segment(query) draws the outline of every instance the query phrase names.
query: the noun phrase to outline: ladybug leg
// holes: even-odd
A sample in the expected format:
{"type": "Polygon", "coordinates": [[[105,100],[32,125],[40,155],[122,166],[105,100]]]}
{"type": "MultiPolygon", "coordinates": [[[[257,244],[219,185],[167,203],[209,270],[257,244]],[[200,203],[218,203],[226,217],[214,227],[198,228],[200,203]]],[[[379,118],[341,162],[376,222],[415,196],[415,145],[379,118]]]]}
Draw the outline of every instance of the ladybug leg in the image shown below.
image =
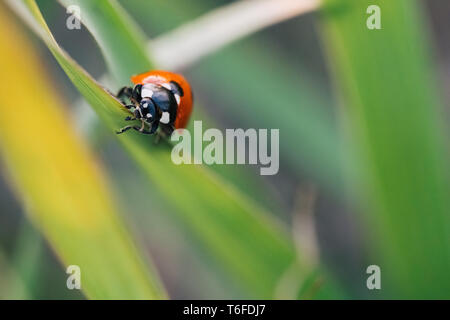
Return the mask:
{"type": "Polygon", "coordinates": [[[154,140],[154,143],[155,145],[158,144],[162,137],[161,133],[159,131],[154,140]]]}
{"type": "Polygon", "coordinates": [[[135,126],[132,128],[140,133],[150,135],[154,134],[152,132],[144,129],[141,130],[141,128],[136,126],[135,126]]]}
{"type": "Polygon", "coordinates": [[[163,124],[161,127],[162,130],[161,130],[164,135],[168,137],[170,137],[175,129],[174,125],[170,124],[163,124]]]}
{"type": "Polygon", "coordinates": [[[121,134],[127,131],[132,128],[134,127],[129,125],[127,126],[126,126],[122,128],[117,131],[116,130],[116,134],[121,134]]]}
{"type": "MultiPolygon", "coordinates": [[[[124,120],[127,121],[136,120],[136,117],[127,116],[124,120]]],[[[136,107],[133,105],[125,105],[125,106],[128,110],[132,110],[130,109],[136,107]]]]}
{"type": "Polygon", "coordinates": [[[141,127],[133,126],[132,128],[137,131],[144,134],[153,134],[152,130],[148,131],[149,130],[145,130],[145,123],[143,120],[142,123],[141,127]]]}
{"type": "Polygon", "coordinates": [[[159,121],[155,122],[153,122],[151,126],[150,132],[153,134],[155,133],[159,126],[159,121]]]}
{"type": "Polygon", "coordinates": [[[150,129],[151,130],[145,130],[144,123],[143,121],[143,125],[141,127],[133,126],[132,127],[134,130],[139,132],[140,133],[150,135],[156,134],[155,133],[158,127],[158,123],[153,123],[150,129]]]}
{"type": "Polygon", "coordinates": [[[122,97],[128,98],[128,99],[132,97],[133,91],[134,90],[130,87],[126,86],[124,87],[123,87],[118,91],[117,96],[120,99],[124,98],[122,97]]]}
{"type": "Polygon", "coordinates": [[[130,87],[125,87],[121,88],[117,94],[117,97],[120,99],[127,109],[130,109],[139,105],[141,99],[140,96],[141,89],[142,85],[137,85],[134,89],[130,87]],[[128,105],[125,103],[126,99],[128,99],[132,104],[128,105]]]}

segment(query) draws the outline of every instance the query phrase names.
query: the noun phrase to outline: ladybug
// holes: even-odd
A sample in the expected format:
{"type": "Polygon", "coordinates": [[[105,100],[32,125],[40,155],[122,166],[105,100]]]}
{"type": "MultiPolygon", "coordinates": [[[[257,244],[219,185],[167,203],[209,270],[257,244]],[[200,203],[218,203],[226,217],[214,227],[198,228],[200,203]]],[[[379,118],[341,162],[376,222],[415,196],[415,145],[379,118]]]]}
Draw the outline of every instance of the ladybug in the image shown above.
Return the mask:
{"type": "Polygon", "coordinates": [[[186,127],[193,108],[193,97],[190,85],[182,75],[165,71],[155,70],[130,77],[135,87],[124,87],[118,92],[117,96],[119,99],[126,98],[132,103],[128,104],[122,100],[126,108],[133,113],[133,117],[130,116],[124,119],[127,121],[141,120],[141,127],[129,125],[120,129],[116,134],[121,134],[132,128],[137,131],[144,134],[155,134],[159,127],[163,135],[170,136],[175,129],[186,127]]]}

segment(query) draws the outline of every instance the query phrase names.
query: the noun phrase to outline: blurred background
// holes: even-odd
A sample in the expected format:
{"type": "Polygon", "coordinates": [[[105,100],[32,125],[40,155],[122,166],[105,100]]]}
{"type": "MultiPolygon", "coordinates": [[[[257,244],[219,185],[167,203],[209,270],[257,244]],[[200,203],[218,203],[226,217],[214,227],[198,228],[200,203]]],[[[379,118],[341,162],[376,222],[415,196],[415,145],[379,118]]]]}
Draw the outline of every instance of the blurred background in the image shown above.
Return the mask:
{"type": "MultiPolygon", "coordinates": [[[[352,297],[370,298],[365,283],[365,268],[370,264],[364,251],[366,227],[360,221],[358,210],[344,200],[339,179],[339,159],[330,157],[337,154],[338,140],[327,139],[337,128],[336,110],[338,106],[317,27],[317,14],[307,14],[279,23],[225,47],[181,71],[192,83],[196,100],[218,128],[257,128],[280,127],[280,170],[277,175],[260,177],[256,167],[244,168],[250,179],[242,179],[240,188],[258,185],[258,190],[253,196],[255,201],[261,203],[288,225],[295,241],[302,242],[294,236],[300,228],[309,230],[310,252],[312,260],[316,253],[352,297]],[[285,123],[244,111],[249,104],[266,108],[275,104],[294,111],[298,104],[307,105],[314,119],[326,119],[321,122],[306,124],[298,118],[299,126],[304,126],[307,134],[314,134],[317,146],[292,135],[291,123],[285,123]],[[302,90],[296,85],[302,82],[302,90]],[[297,222],[303,219],[300,227],[297,222]]],[[[106,168],[126,221],[152,257],[172,299],[208,299],[249,298],[248,293],[227,278],[219,268],[206,258],[203,251],[183,228],[164,213],[165,207],[148,194],[147,182],[111,134],[105,130],[87,106],[83,104],[79,94],[47,49],[31,32],[24,27],[34,44],[45,68],[51,76],[57,92],[66,99],[74,115],[73,120],[81,135],[86,137],[100,161],[106,168]]],[[[84,297],[78,290],[67,290],[65,269],[39,233],[27,220],[22,206],[13,193],[6,172],[0,168],[0,280],[0,298],[19,297],[35,299],[79,299],[84,297]]],[[[154,12],[142,11],[140,0],[119,1],[149,38],[154,38],[210,11],[236,1],[218,0],[151,0],[154,12]]],[[[85,27],[75,31],[64,28],[67,16],[64,8],[55,1],[39,0],[38,3],[57,41],[96,79],[101,78],[107,70],[99,48],[85,27]]],[[[450,88],[450,19],[450,3],[445,0],[423,0],[436,54],[433,58],[442,88],[450,88]]],[[[446,109],[450,100],[450,90],[442,90],[446,109]]]]}

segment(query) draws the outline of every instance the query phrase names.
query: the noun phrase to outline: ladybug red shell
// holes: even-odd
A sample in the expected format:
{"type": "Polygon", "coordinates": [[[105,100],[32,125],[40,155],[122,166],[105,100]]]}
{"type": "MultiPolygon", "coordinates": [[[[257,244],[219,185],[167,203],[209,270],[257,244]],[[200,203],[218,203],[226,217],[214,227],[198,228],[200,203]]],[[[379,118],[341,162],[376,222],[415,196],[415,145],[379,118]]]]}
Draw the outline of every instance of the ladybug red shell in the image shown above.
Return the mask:
{"type": "Polygon", "coordinates": [[[170,135],[174,129],[185,128],[192,112],[193,104],[193,97],[190,85],[182,75],[171,72],[159,70],[155,70],[130,77],[134,84],[134,88],[126,87],[122,88],[118,94],[119,98],[125,97],[129,99],[132,104],[125,106],[133,112],[134,117],[128,117],[124,120],[141,120],[141,127],[126,126],[117,133],[122,133],[132,128],[146,134],[154,134],[159,126],[166,135],[170,135]]]}
{"type": "Polygon", "coordinates": [[[192,112],[193,104],[193,97],[190,85],[186,79],[182,75],[175,73],[166,71],[156,70],[137,75],[131,77],[131,80],[135,85],[140,84],[144,84],[151,83],[161,85],[169,83],[173,81],[179,85],[182,89],[184,94],[181,99],[177,112],[175,123],[175,128],[185,128],[192,112]]]}

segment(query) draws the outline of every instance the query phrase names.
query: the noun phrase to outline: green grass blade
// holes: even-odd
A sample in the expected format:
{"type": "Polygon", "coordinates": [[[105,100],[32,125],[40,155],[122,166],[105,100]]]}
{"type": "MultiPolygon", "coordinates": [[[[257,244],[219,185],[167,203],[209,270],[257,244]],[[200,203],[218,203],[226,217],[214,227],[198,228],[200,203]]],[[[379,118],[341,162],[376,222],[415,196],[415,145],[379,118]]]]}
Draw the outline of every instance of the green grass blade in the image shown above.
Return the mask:
{"type": "MultiPolygon", "coordinates": [[[[174,207],[180,221],[190,229],[193,236],[211,256],[224,267],[235,275],[239,284],[248,289],[253,297],[271,297],[281,275],[294,261],[294,250],[285,230],[272,216],[240,194],[212,173],[200,166],[176,166],[171,162],[169,149],[163,142],[155,147],[146,135],[121,135],[120,140],[133,158],[137,161],[158,189],[174,207]]],[[[96,111],[112,131],[123,125],[123,118],[127,115],[125,110],[117,100],[97,84],[53,41],[49,30],[33,1],[27,1],[35,17],[47,33],[44,40],[74,84],[96,111]]]]}
{"type": "Polygon", "coordinates": [[[20,226],[18,239],[15,245],[13,254],[11,258],[11,263],[16,271],[20,276],[28,292],[31,299],[36,298],[36,291],[38,288],[40,267],[42,266],[42,258],[44,251],[44,241],[36,229],[31,226],[29,219],[23,219],[20,226]]]}
{"type": "Polygon", "coordinates": [[[30,299],[31,296],[19,274],[17,274],[12,265],[8,262],[2,250],[0,250],[0,273],[2,276],[0,279],[0,300],[21,300],[30,299]]]}
{"type": "Polygon", "coordinates": [[[146,38],[132,20],[126,18],[126,13],[115,0],[105,1],[62,0],[58,0],[66,7],[73,5],[79,6],[81,13],[81,19],[84,25],[86,25],[98,43],[101,48],[108,48],[108,50],[103,50],[103,54],[107,63],[108,68],[117,83],[125,85],[129,83],[130,75],[141,73],[155,68],[149,59],[146,50],[146,38]],[[109,48],[111,42],[115,44],[114,48],[109,48]]]}
{"type": "Polygon", "coordinates": [[[327,1],[323,18],[324,42],[342,98],[345,127],[354,143],[355,151],[361,163],[358,173],[359,185],[352,188],[365,191],[367,228],[371,230],[374,253],[371,261],[381,267],[382,277],[382,289],[385,297],[404,298],[450,298],[450,279],[447,274],[450,269],[450,207],[447,145],[441,120],[442,106],[438,99],[436,77],[432,69],[427,39],[427,30],[418,0],[380,0],[375,2],[367,0],[327,1]],[[367,7],[376,3],[381,9],[382,30],[370,30],[366,27],[367,7]]]}
{"type": "MultiPolygon", "coordinates": [[[[2,81],[0,88],[0,141],[3,159],[19,196],[22,200],[32,221],[37,225],[65,265],[78,265],[81,270],[81,284],[83,292],[91,299],[146,299],[165,298],[166,294],[150,264],[146,264],[141,254],[137,249],[120,218],[104,177],[92,156],[74,133],[67,121],[67,115],[62,108],[64,104],[54,93],[54,87],[46,80],[45,73],[27,41],[4,8],[0,12],[0,69],[8,75],[6,81],[2,81]],[[30,110],[30,105],[40,112],[23,112],[17,121],[17,110],[30,110]],[[23,94],[23,88],[27,90],[27,94],[23,94]]],[[[52,48],[59,59],[64,59],[63,53],[55,47],[52,48]]],[[[32,10],[37,13],[34,2],[27,2],[32,10]]],[[[53,41],[48,39],[49,45],[53,41]]]]}

